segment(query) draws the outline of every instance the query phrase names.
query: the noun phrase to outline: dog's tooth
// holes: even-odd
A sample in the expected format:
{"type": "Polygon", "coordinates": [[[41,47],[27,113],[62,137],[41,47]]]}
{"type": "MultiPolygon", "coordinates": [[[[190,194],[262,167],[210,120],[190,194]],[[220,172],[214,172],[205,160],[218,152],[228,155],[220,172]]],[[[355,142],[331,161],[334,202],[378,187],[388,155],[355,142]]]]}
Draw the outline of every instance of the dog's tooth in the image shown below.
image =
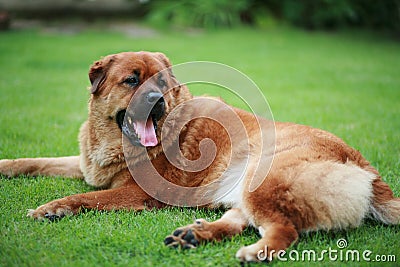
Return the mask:
{"type": "Polygon", "coordinates": [[[132,120],[129,116],[128,118],[128,122],[131,126],[132,122],[132,120]]]}

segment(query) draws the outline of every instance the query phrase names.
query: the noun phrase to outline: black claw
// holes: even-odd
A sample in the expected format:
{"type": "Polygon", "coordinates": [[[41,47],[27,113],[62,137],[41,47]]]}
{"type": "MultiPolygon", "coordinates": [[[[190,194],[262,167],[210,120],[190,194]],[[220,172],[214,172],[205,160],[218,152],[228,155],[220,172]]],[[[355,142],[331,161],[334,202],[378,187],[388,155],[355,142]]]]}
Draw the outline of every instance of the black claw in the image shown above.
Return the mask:
{"type": "Polygon", "coordinates": [[[178,229],[174,231],[173,234],[175,236],[179,236],[183,231],[184,230],[178,229]]]}
{"type": "Polygon", "coordinates": [[[198,240],[194,238],[195,239],[192,239],[189,243],[196,247],[199,245],[199,241],[198,240]]]}
{"type": "Polygon", "coordinates": [[[192,239],[195,239],[195,235],[194,237],[192,230],[190,228],[186,234],[183,239],[188,242],[190,243],[192,239]]]}
{"type": "Polygon", "coordinates": [[[187,242],[190,247],[190,248],[197,247],[199,243],[199,242],[195,237],[192,230],[190,228],[186,234],[183,239],[187,242]]]}
{"type": "Polygon", "coordinates": [[[175,241],[173,237],[169,236],[164,239],[164,243],[165,245],[169,245],[175,241]]]}
{"type": "Polygon", "coordinates": [[[49,221],[53,222],[60,219],[61,217],[61,216],[53,214],[54,215],[51,215],[47,213],[45,215],[45,219],[46,217],[49,221]]]}

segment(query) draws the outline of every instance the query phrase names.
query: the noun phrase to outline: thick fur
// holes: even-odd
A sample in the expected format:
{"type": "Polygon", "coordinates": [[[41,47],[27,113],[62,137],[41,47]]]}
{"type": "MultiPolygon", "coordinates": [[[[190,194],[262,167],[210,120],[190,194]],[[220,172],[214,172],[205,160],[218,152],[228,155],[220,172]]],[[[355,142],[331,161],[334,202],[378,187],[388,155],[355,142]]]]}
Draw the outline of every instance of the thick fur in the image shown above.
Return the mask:
{"type": "MultiPolygon", "coordinates": [[[[238,234],[249,225],[257,227],[262,237],[257,243],[240,249],[236,255],[241,261],[259,261],[256,254],[267,246],[272,250],[285,249],[296,240],[300,232],[358,227],[366,216],[371,216],[387,224],[400,224],[400,199],[395,197],[387,184],[383,182],[378,173],[360,153],[346,144],[339,138],[325,131],[291,123],[274,123],[261,119],[261,127],[276,127],[276,145],[273,163],[267,177],[255,191],[249,192],[250,178],[246,177],[228,194],[214,201],[210,207],[221,205],[230,208],[222,218],[212,223],[201,219],[192,224],[178,229],[165,239],[165,244],[171,246],[194,247],[205,241],[219,240],[238,234]]],[[[158,72],[171,66],[169,61],[162,53],[136,52],[128,52],[108,56],[94,63],[88,73],[92,84],[88,119],[80,129],[80,156],[56,158],[0,160],[0,173],[11,177],[23,174],[83,178],[89,184],[105,190],[69,196],[48,203],[28,212],[28,216],[37,219],[61,217],[78,213],[82,208],[104,210],[159,208],[167,205],[149,196],[136,184],[127,167],[122,146],[122,134],[115,120],[117,112],[126,108],[135,91],[122,82],[135,71],[139,72],[141,83],[158,72]]],[[[160,120],[157,135],[158,139],[161,127],[170,127],[166,145],[168,150],[168,139],[178,138],[182,154],[189,160],[195,160],[200,156],[199,141],[211,137],[217,148],[216,157],[212,164],[204,170],[196,172],[186,172],[175,167],[169,163],[160,146],[148,148],[147,152],[154,166],[165,179],[178,185],[190,187],[205,185],[221,177],[231,159],[240,163],[240,153],[231,155],[229,136],[221,125],[209,119],[199,118],[191,121],[179,132],[160,120]]],[[[170,72],[165,82],[172,90],[163,92],[166,100],[166,115],[179,104],[193,98],[187,88],[176,81],[170,72]]],[[[258,147],[257,138],[260,134],[254,115],[234,108],[246,129],[251,147],[258,147]]],[[[217,107],[194,106],[181,117],[191,116],[206,108],[212,111],[217,107]]],[[[138,169],[142,165],[143,155],[137,155],[135,165],[138,169]]],[[[220,187],[229,180],[226,173],[220,187]]],[[[217,109],[216,113],[224,115],[225,110],[217,109]]]]}

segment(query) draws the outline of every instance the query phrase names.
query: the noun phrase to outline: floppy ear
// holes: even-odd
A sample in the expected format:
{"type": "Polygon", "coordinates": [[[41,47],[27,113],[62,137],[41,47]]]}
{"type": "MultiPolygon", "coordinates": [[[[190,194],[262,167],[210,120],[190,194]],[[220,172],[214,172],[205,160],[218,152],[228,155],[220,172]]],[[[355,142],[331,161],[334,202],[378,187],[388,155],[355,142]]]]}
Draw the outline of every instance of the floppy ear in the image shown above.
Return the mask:
{"type": "Polygon", "coordinates": [[[163,53],[159,52],[156,52],[152,54],[156,55],[154,56],[157,58],[164,64],[165,68],[168,68],[168,72],[171,78],[173,79],[174,83],[179,84],[179,83],[176,79],[172,71],[172,65],[170,61],[163,53]]]}
{"type": "Polygon", "coordinates": [[[170,68],[171,67],[171,63],[167,57],[162,53],[158,52],[155,52],[154,54],[156,58],[157,58],[164,64],[166,68],[170,68]]]}
{"type": "Polygon", "coordinates": [[[89,71],[89,78],[92,86],[91,89],[91,93],[93,94],[97,92],[105,80],[107,71],[113,59],[114,58],[107,57],[105,58],[94,62],[89,71]]]}

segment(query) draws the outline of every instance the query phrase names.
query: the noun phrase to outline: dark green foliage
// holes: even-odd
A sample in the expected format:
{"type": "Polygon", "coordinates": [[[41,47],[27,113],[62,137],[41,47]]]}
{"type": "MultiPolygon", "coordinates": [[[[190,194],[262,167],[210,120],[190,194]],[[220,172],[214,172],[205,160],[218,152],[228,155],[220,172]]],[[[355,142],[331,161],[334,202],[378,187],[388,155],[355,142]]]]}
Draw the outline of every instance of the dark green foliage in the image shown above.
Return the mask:
{"type": "Polygon", "coordinates": [[[386,0],[382,1],[366,0],[306,0],[302,1],[294,0],[240,0],[236,1],[222,0],[205,0],[199,1],[185,0],[181,1],[177,0],[169,1],[156,0],[151,2],[148,16],[151,21],[164,24],[186,26],[191,26],[208,28],[229,27],[237,26],[241,24],[257,24],[260,16],[271,16],[271,19],[277,19],[285,21],[297,26],[309,29],[335,29],[343,27],[362,27],[377,30],[383,30],[395,32],[400,34],[400,0],[386,0]]]}
{"type": "Polygon", "coordinates": [[[251,4],[251,1],[245,0],[238,0],[234,1],[228,0],[201,1],[183,0],[163,1],[161,0],[151,2],[151,11],[149,17],[153,22],[160,23],[164,23],[166,22],[181,26],[192,26],[208,28],[229,27],[236,26],[243,22],[242,17],[251,4]]]}
{"type": "Polygon", "coordinates": [[[275,14],[288,21],[296,25],[310,29],[333,29],[345,26],[360,26],[375,29],[382,29],[396,31],[400,31],[400,0],[394,0],[377,1],[367,0],[309,0],[301,1],[291,0],[277,1],[273,0],[275,9],[275,14]]]}
{"type": "Polygon", "coordinates": [[[303,1],[288,0],[284,1],[281,1],[280,14],[283,18],[296,25],[310,29],[319,28],[323,28],[328,29],[345,25],[348,21],[353,19],[357,16],[348,0],[321,0],[317,1],[309,0],[303,1]]]}

